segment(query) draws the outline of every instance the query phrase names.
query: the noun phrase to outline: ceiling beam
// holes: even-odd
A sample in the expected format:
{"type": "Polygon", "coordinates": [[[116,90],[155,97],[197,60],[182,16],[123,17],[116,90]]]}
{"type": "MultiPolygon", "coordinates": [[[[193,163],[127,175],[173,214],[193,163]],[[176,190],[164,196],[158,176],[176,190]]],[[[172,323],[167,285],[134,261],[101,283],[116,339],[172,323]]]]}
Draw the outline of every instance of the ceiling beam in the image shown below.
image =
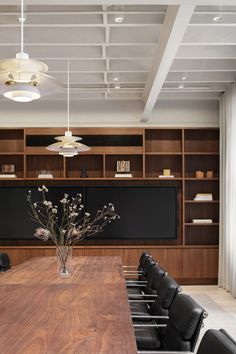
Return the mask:
{"type": "MultiPolygon", "coordinates": [[[[96,6],[96,5],[100,6],[105,5],[109,6],[114,5],[118,5],[119,3],[117,0],[26,0],[26,5],[91,5],[96,6]]],[[[235,0],[145,0],[145,5],[187,5],[190,3],[196,5],[210,5],[214,6],[219,5],[235,5],[235,0]]],[[[123,0],[121,3],[123,5],[143,5],[143,0],[123,0]]],[[[19,0],[0,0],[0,5],[7,5],[19,5],[19,0]]]]}
{"type": "Polygon", "coordinates": [[[156,53],[154,57],[154,62],[153,67],[149,74],[146,84],[143,97],[145,104],[141,119],[142,123],[148,121],[150,115],[154,107],[173,61],[175,58],[176,53],[184,35],[189,22],[194,11],[195,5],[182,5],[180,6],[168,6],[162,29],[160,35],[159,42],[156,49],[156,53]]]}

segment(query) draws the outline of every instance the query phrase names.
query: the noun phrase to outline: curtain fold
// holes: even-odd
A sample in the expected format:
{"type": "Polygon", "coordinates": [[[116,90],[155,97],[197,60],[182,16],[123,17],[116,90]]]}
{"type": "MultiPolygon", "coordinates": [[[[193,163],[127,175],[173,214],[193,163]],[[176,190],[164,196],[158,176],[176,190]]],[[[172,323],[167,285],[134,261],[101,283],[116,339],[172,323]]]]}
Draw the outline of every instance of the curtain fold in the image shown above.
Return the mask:
{"type": "Polygon", "coordinates": [[[236,298],[236,88],[235,83],[222,95],[220,102],[220,202],[220,230],[219,253],[219,280],[218,284],[230,292],[236,298]]]}

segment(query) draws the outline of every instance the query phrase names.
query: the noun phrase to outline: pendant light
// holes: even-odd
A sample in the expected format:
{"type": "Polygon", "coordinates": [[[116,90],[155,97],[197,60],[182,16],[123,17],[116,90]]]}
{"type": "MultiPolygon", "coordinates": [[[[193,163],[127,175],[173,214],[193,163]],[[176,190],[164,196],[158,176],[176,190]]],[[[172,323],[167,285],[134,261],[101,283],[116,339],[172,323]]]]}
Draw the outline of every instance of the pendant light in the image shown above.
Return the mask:
{"type": "Polygon", "coordinates": [[[50,145],[47,148],[48,150],[56,152],[65,157],[72,157],[76,155],[80,152],[84,152],[90,150],[90,147],[87,146],[81,143],[77,142],[83,139],[81,137],[73,136],[69,126],[70,110],[70,86],[69,65],[69,61],[68,59],[67,72],[67,129],[64,136],[61,136],[55,137],[55,140],[58,140],[58,142],[50,145]]]}
{"type": "Polygon", "coordinates": [[[21,16],[19,20],[21,27],[21,51],[16,54],[16,58],[0,60],[0,94],[7,98],[17,102],[29,102],[33,100],[38,99],[42,96],[46,96],[56,92],[63,87],[56,79],[44,73],[48,72],[48,66],[44,63],[37,60],[29,59],[29,55],[24,52],[24,24],[25,20],[24,13],[24,0],[21,0],[21,16]]]}

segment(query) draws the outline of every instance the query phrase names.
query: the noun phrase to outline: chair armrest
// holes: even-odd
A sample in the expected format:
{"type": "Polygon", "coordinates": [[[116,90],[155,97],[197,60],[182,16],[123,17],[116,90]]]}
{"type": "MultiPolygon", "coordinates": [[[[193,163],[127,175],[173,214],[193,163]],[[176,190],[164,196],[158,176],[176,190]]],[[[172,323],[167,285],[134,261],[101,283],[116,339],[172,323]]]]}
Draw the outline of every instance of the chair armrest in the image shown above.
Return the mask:
{"type": "Polygon", "coordinates": [[[130,288],[134,287],[137,288],[145,287],[148,285],[146,284],[137,284],[127,283],[126,281],[126,287],[130,288]]]}
{"type": "Polygon", "coordinates": [[[144,318],[151,319],[169,319],[169,316],[158,316],[152,315],[154,316],[150,315],[145,316],[147,315],[143,316],[144,315],[131,315],[132,318],[140,318],[144,319],[142,318],[146,319],[144,318]]]}
{"type": "Polygon", "coordinates": [[[130,303],[132,302],[141,303],[153,303],[156,301],[154,300],[149,300],[135,299],[136,300],[132,299],[128,299],[129,304],[130,303]]]}
{"type": "Polygon", "coordinates": [[[148,351],[144,350],[144,351],[141,350],[136,352],[139,354],[191,354],[194,352],[186,352],[180,351],[182,352],[170,351],[154,351],[156,350],[152,351],[153,350],[148,351]]]}
{"type": "Polygon", "coordinates": [[[138,266],[131,266],[123,265],[123,268],[133,268],[137,269],[138,266]]]}
{"type": "Polygon", "coordinates": [[[144,297],[149,298],[149,297],[153,298],[153,297],[157,298],[159,296],[155,294],[156,295],[148,294],[128,294],[128,298],[130,296],[139,298],[140,297],[144,297]]]}
{"type": "Polygon", "coordinates": [[[165,324],[156,324],[152,323],[154,324],[142,323],[144,324],[133,324],[133,327],[136,328],[142,327],[144,328],[148,327],[151,328],[149,327],[156,328],[163,327],[167,327],[167,325],[165,324]]]}
{"type": "Polygon", "coordinates": [[[135,280],[126,280],[126,283],[131,283],[144,284],[148,284],[148,281],[144,280],[137,280],[133,279],[135,280]]]}

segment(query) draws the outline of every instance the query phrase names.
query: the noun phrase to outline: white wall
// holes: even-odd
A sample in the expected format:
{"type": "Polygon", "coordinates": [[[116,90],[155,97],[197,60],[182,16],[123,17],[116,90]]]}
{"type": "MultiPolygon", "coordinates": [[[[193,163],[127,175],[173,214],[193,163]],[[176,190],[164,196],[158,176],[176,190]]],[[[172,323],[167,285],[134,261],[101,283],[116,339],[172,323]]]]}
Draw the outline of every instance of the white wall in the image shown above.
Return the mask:
{"type": "MultiPolygon", "coordinates": [[[[219,126],[219,114],[218,101],[209,100],[201,101],[197,100],[191,101],[178,100],[174,101],[167,100],[163,100],[158,102],[147,124],[140,123],[140,120],[144,104],[140,101],[71,101],[71,112],[70,116],[71,126],[152,126],[219,126]]],[[[0,127],[39,127],[66,126],[66,101],[40,100],[29,103],[22,104],[4,100],[0,102],[0,127]]]]}

